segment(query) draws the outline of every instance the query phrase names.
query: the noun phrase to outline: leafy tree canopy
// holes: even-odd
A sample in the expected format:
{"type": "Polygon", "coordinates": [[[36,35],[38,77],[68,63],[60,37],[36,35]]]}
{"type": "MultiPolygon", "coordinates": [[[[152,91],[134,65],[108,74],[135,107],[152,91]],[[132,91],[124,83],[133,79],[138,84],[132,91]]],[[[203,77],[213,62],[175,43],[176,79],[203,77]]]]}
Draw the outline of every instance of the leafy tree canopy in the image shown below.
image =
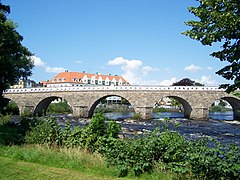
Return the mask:
{"type": "Polygon", "coordinates": [[[207,45],[211,46],[213,43],[217,43],[221,44],[221,50],[212,53],[211,56],[215,57],[223,61],[227,61],[228,65],[216,72],[216,74],[220,75],[228,80],[233,80],[233,84],[223,84],[219,87],[227,88],[227,92],[233,91],[240,87],[240,38],[240,0],[197,0],[201,4],[197,7],[189,7],[189,11],[195,15],[199,20],[193,20],[186,22],[186,25],[191,26],[192,29],[182,33],[193,39],[200,41],[203,45],[207,45]]]}
{"type": "MultiPolygon", "coordinates": [[[[23,38],[16,30],[16,26],[11,20],[7,19],[7,14],[11,13],[10,12],[10,7],[5,5],[3,5],[0,1],[0,100],[2,103],[1,98],[2,100],[2,94],[5,89],[9,88],[9,86],[14,84],[21,78],[26,78],[26,77],[31,75],[31,70],[33,67],[33,63],[31,59],[31,57],[32,53],[25,47],[20,43],[23,39],[23,38]]],[[[0,104],[0,110],[1,108],[1,102],[0,104]]]]}
{"type": "Polygon", "coordinates": [[[181,80],[172,84],[172,86],[203,86],[205,85],[198,82],[196,82],[192,80],[189,79],[189,78],[185,78],[181,80]]]}

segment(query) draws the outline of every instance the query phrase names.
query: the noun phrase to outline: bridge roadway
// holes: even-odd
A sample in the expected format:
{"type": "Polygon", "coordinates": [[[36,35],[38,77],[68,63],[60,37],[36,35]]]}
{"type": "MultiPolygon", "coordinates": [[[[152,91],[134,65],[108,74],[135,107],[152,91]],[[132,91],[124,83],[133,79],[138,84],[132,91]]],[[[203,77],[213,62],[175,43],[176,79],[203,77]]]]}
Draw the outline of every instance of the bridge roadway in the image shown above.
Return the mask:
{"type": "Polygon", "coordinates": [[[100,101],[105,98],[111,96],[119,96],[126,99],[133,106],[135,113],[139,113],[143,119],[150,119],[152,116],[152,111],[155,104],[165,97],[171,97],[176,99],[183,105],[184,111],[184,116],[189,119],[204,120],[208,120],[209,109],[216,100],[222,99],[227,101],[232,106],[234,115],[234,119],[240,120],[240,99],[230,94],[228,94],[222,89],[218,89],[218,87],[206,87],[184,86],[171,86],[167,87],[161,86],[78,86],[80,87],[75,86],[71,87],[58,87],[52,88],[48,87],[13,89],[9,89],[4,92],[4,97],[15,102],[18,106],[21,114],[26,111],[30,111],[35,115],[45,113],[49,104],[54,100],[60,98],[66,100],[72,108],[74,117],[92,117],[94,110],[100,101]]]}

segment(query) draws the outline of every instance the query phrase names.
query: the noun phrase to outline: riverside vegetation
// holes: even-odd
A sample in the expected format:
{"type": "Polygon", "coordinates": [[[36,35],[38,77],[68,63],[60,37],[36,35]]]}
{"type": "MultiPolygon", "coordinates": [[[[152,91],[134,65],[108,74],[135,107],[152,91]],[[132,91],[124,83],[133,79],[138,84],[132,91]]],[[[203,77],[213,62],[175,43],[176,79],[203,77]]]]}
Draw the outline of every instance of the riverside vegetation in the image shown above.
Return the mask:
{"type": "MultiPolygon", "coordinates": [[[[1,161],[10,161],[3,158],[11,158],[20,161],[30,162],[53,167],[71,169],[84,172],[84,166],[90,166],[82,164],[85,160],[81,160],[85,155],[91,157],[96,161],[96,156],[100,158],[106,169],[97,173],[111,172],[111,176],[130,177],[134,174],[141,177],[148,177],[157,178],[161,176],[171,179],[238,179],[240,176],[240,148],[234,145],[223,145],[213,139],[188,140],[177,132],[168,130],[169,119],[167,117],[161,126],[152,132],[145,134],[141,137],[120,139],[118,135],[121,130],[121,126],[112,120],[109,120],[100,113],[96,113],[88,125],[82,128],[78,127],[70,127],[68,121],[62,129],[54,117],[42,117],[34,118],[22,117],[20,123],[16,124],[9,121],[10,116],[1,116],[0,135],[0,152],[1,161]],[[86,152],[81,158],[75,153],[86,152]],[[66,151],[69,151],[71,155],[66,155],[66,151]]],[[[98,168],[91,166],[94,172],[98,168]]],[[[98,167],[99,161],[96,165],[98,167]]]]}

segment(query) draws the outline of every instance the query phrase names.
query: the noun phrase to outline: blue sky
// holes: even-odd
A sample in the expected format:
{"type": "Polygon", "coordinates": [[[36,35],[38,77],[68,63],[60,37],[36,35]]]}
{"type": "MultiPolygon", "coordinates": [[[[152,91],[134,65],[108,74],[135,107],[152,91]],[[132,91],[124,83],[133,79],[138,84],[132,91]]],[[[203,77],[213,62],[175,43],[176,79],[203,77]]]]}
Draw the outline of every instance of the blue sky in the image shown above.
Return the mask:
{"type": "Polygon", "coordinates": [[[50,79],[60,72],[66,70],[78,72],[85,71],[91,73],[96,73],[117,75],[121,75],[132,84],[155,85],[169,85],[184,78],[189,78],[207,85],[212,86],[225,82],[225,80],[214,73],[226,64],[216,59],[212,58],[209,54],[219,48],[215,47],[203,46],[197,41],[192,40],[180,33],[190,28],[183,23],[194,18],[194,16],[188,12],[187,7],[192,6],[196,6],[199,4],[194,0],[186,0],[182,1],[176,0],[167,1],[155,0],[43,0],[39,1],[35,0],[2,0],[2,3],[10,5],[11,9],[11,13],[8,17],[18,24],[17,30],[24,38],[23,45],[27,47],[34,55],[34,59],[35,65],[31,79],[38,81],[50,79]]]}

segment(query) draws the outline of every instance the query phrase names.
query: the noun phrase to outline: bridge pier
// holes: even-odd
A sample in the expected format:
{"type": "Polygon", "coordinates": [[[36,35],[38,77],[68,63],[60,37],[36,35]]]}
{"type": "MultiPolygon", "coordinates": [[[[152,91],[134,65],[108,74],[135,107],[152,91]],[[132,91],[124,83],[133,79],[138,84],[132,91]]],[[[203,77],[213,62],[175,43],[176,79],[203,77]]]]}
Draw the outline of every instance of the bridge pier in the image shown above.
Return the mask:
{"type": "Polygon", "coordinates": [[[233,108],[234,121],[235,120],[240,120],[240,105],[238,106],[233,108]]]}
{"type": "Polygon", "coordinates": [[[240,109],[235,111],[234,112],[234,120],[240,120],[240,109]]]}
{"type": "Polygon", "coordinates": [[[88,118],[89,116],[88,110],[88,106],[74,106],[72,107],[73,113],[73,117],[88,118]]]}
{"type": "Polygon", "coordinates": [[[153,107],[136,107],[135,109],[135,113],[140,114],[141,118],[145,120],[147,120],[152,118],[152,113],[153,107]]]}
{"type": "Polygon", "coordinates": [[[208,120],[209,118],[209,109],[204,107],[199,108],[199,107],[195,108],[192,108],[192,110],[190,114],[190,117],[188,118],[195,120],[208,120]]]}

